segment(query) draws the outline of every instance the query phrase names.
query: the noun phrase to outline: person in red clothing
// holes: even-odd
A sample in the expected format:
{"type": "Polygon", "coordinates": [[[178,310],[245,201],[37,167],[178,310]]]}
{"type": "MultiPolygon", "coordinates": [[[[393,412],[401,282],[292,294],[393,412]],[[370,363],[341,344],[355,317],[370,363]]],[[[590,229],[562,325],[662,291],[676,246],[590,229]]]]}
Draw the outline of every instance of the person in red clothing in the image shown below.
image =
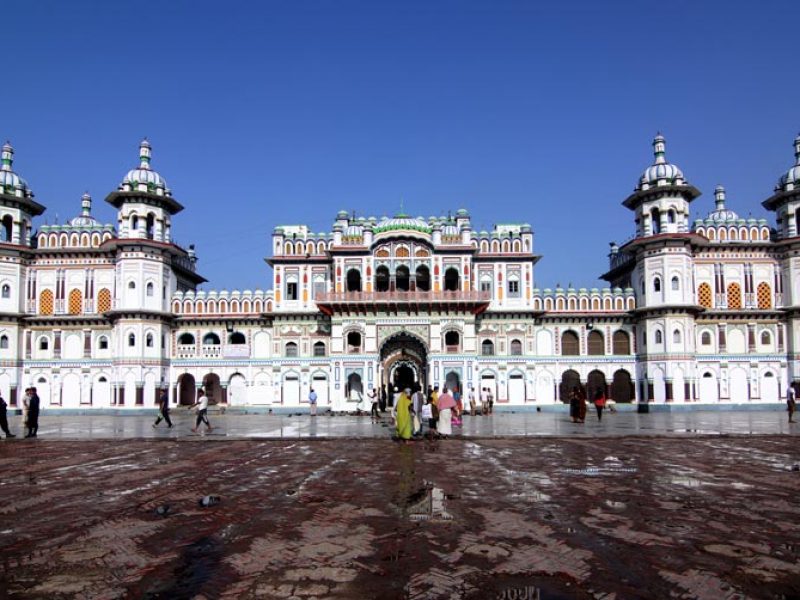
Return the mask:
{"type": "Polygon", "coordinates": [[[602,419],[602,412],[606,405],[606,399],[604,394],[602,390],[598,389],[595,393],[594,402],[595,407],[597,411],[598,420],[601,421],[602,419]]]}

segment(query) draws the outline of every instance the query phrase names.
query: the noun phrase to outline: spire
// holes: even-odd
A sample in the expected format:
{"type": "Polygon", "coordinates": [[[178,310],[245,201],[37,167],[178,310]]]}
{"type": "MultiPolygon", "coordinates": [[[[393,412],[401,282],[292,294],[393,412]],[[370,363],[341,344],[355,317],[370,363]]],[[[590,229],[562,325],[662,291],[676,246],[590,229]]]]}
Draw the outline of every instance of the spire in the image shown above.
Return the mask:
{"type": "Polygon", "coordinates": [[[140,164],[141,169],[150,170],[151,148],[149,141],[145,137],[140,144],[140,152],[139,154],[141,163],[140,164]]]}
{"type": "Polygon", "coordinates": [[[724,210],[725,208],[725,202],[726,196],[725,189],[722,185],[718,185],[715,189],[714,196],[715,194],[715,206],[717,211],[724,210]]]}
{"type": "Polygon", "coordinates": [[[665,154],[665,139],[659,131],[653,141],[654,154],[655,158],[655,164],[662,164],[666,163],[665,154]]]}
{"type": "Polygon", "coordinates": [[[87,217],[91,216],[91,208],[92,200],[87,190],[83,195],[81,199],[82,215],[87,217]]]}
{"type": "Polygon", "coordinates": [[[8,140],[2,147],[2,156],[1,154],[2,165],[0,166],[0,170],[7,171],[12,171],[14,149],[8,140]]]}

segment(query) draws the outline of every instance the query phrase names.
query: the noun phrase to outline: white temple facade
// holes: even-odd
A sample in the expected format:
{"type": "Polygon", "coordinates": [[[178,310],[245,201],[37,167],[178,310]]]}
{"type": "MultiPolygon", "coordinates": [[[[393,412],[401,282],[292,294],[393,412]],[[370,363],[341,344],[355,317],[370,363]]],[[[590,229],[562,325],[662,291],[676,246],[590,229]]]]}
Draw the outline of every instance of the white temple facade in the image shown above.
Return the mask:
{"type": "Polygon", "coordinates": [[[151,144],[141,142],[139,164],[105,200],[117,209],[116,224],[101,224],[91,216],[92,198],[83,195],[80,214],[65,224],[34,227],[33,219],[45,213],[26,182],[14,170],[12,146],[3,145],[0,191],[0,391],[13,407],[26,387],[36,386],[45,409],[154,408],[159,388],[165,387],[174,404],[190,404],[201,386],[216,402],[230,406],[299,408],[313,386],[323,407],[348,412],[368,390],[411,385],[457,387],[461,392],[490,388],[498,406],[536,407],[563,403],[572,388],[582,385],[590,395],[599,388],[619,403],[762,403],[783,401],[788,386],[800,381],[796,349],[800,343],[800,135],[795,141],[795,161],[762,206],[776,214],[773,227],[765,219],[742,219],[728,207],[724,188],[715,188],[715,209],[704,219],[690,221],[690,205],[700,194],[667,159],[663,136],[653,141],[655,159],[622,205],[633,212],[635,235],[621,246],[612,242],[605,289],[539,288],[535,281],[534,231],[528,222],[497,224],[489,231],[474,230],[467,210],[429,219],[402,214],[378,218],[338,212],[329,233],[312,233],[306,225],[276,226],[268,252],[273,280],[268,290],[221,291],[203,290],[194,249],[179,247],[172,238],[173,219],[184,209],[151,164],[151,144]]]}

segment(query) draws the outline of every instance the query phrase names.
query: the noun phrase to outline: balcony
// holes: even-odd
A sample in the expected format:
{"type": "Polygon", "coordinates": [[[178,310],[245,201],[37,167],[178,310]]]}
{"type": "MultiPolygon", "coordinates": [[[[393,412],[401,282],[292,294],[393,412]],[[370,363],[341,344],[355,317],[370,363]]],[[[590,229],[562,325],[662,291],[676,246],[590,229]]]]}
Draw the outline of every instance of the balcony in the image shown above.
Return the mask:
{"type": "Polygon", "coordinates": [[[354,313],[374,311],[405,312],[423,312],[434,308],[460,311],[467,311],[477,314],[484,311],[488,307],[491,300],[491,292],[478,290],[460,291],[418,291],[354,292],[326,292],[316,294],[315,300],[321,310],[328,315],[338,312],[354,313]]]}

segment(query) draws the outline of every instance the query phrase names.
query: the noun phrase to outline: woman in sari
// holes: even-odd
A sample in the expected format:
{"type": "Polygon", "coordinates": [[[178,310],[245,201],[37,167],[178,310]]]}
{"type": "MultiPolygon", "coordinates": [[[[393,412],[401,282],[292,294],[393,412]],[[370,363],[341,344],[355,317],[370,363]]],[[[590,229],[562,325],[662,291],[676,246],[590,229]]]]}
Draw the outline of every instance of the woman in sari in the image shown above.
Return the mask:
{"type": "Polygon", "coordinates": [[[412,417],[410,389],[406,389],[399,395],[394,408],[396,412],[396,429],[398,437],[406,443],[412,436],[412,417]]]}
{"type": "Polygon", "coordinates": [[[447,390],[447,388],[443,388],[443,393],[439,396],[437,405],[439,412],[439,417],[437,429],[440,436],[446,437],[452,434],[452,412],[456,407],[456,403],[454,398],[447,390]]]}

